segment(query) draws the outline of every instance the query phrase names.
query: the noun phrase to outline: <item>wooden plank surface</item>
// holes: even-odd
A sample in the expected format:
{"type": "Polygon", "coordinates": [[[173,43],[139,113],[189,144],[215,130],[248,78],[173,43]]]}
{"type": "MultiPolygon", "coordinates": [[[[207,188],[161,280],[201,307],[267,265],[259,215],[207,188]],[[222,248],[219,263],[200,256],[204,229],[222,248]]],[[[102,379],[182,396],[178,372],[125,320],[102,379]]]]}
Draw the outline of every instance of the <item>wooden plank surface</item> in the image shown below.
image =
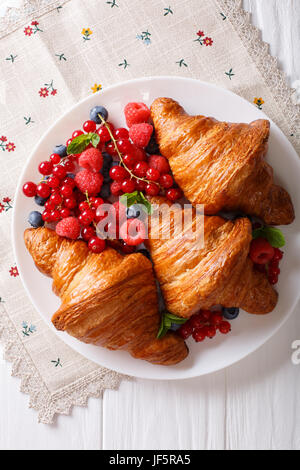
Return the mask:
{"type": "MultiPolygon", "coordinates": [[[[28,409],[28,397],[19,392],[19,380],[10,377],[10,365],[0,358],[0,449],[191,449],[300,449],[300,401],[298,397],[300,367],[291,363],[291,343],[300,337],[300,316],[295,314],[276,336],[266,345],[250,357],[225,371],[202,378],[179,382],[156,382],[140,380],[122,383],[119,391],[106,391],[103,400],[90,399],[88,409],[75,408],[71,416],[60,416],[53,426],[38,425],[36,411],[28,409]]],[[[263,32],[263,40],[270,43],[272,54],[278,57],[280,64],[288,75],[291,83],[300,78],[300,0],[244,0],[245,7],[253,13],[253,20],[263,32]]]]}

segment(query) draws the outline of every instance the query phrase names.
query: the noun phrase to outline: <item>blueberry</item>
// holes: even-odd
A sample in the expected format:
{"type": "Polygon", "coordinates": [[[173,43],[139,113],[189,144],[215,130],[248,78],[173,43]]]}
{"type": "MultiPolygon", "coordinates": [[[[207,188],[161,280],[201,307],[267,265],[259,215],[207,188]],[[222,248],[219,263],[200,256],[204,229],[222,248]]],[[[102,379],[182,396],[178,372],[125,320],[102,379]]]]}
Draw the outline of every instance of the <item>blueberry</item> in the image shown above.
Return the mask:
{"type": "Polygon", "coordinates": [[[113,159],[111,155],[106,152],[104,152],[102,153],[103,159],[103,168],[110,168],[113,162],[113,159]]]}
{"type": "Polygon", "coordinates": [[[232,320],[237,318],[238,317],[240,312],[239,308],[223,308],[223,314],[224,318],[229,319],[227,320],[232,320]]]}
{"type": "Polygon", "coordinates": [[[61,158],[63,158],[67,156],[67,147],[64,145],[59,145],[55,146],[55,147],[53,151],[53,153],[60,155],[61,158]]]}
{"type": "Polygon", "coordinates": [[[42,227],[44,224],[44,222],[42,218],[42,214],[40,212],[36,211],[31,211],[28,218],[28,222],[31,223],[29,224],[35,228],[42,227]]]}
{"type": "Polygon", "coordinates": [[[151,262],[151,256],[148,250],[145,249],[141,249],[136,252],[139,253],[143,255],[149,259],[151,262]]]}
{"type": "Polygon", "coordinates": [[[104,179],[104,183],[110,183],[112,181],[109,174],[110,172],[110,168],[104,167],[103,167],[101,171],[102,174],[104,179]]]}
{"type": "Polygon", "coordinates": [[[44,206],[48,199],[49,198],[43,198],[37,195],[36,195],[34,199],[35,199],[35,203],[40,206],[44,206]]]}
{"type": "Polygon", "coordinates": [[[108,111],[102,106],[96,106],[90,110],[90,119],[98,124],[99,124],[102,122],[99,116],[99,113],[106,122],[108,118],[108,111]]]}
{"type": "Polygon", "coordinates": [[[141,219],[144,218],[145,212],[139,204],[134,204],[132,205],[126,209],[126,213],[127,219],[133,219],[137,218],[141,219]]]}
{"type": "Polygon", "coordinates": [[[145,149],[147,153],[152,155],[156,155],[160,154],[159,147],[156,141],[155,137],[155,133],[153,133],[147,147],[145,149]]]}
{"type": "Polygon", "coordinates": [[[74,179],[75,178],[75,174],[73,173],[67,173],[67,177],[72,178],[70,179],[74,179]]]}
{"type": "Polygon", "coordinates": [[[110,184],[108,183],[104,183],[101,190],[100,195],[100,197],[104,199],[108,199],[111,194],[110,188],[110,184]]]}
{"type": "Polygon", "coordinates": [[[176,324],[172,323],[171,326],[170,330],[173,331],[178,331],[176,330],[180,329],[181,325],[180,324],[176,324]]]}

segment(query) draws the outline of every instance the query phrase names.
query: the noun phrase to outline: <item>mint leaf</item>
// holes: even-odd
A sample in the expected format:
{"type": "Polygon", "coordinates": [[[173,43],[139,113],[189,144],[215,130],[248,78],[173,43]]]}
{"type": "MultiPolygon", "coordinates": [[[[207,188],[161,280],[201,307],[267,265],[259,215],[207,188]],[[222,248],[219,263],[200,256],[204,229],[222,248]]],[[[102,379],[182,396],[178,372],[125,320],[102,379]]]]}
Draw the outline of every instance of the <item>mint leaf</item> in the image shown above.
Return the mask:
{"type": "Polygon", "coordinates": [[[145,198],[144,194],[138,191],[136,191],[132,193],[127,193],[123,195],[122,195],[120,199],[122,204],[126,205],[128,207],[132,206],[134,204],[140,204],[148,214],[152,214],[152,207],[150,202],[145,198]]]}
{"type": "Polygon", "coordinates": [[[67,150],[68,155],[75,154],[79,154],[83,152],[88,146],[91,142],[96,149],[100,141],[100,138],[98,134],[94,133],[90,133],[86,134],[83,134],[79,136],[74,139],[73,140],[68,147],[67,150]]]}
{"type": "Polygon", "coordinates": [[[171,328],[172,324],[176,324],[181,325],[186,323],[188,319],[182,318],[183,317],[178,317],[174,315],[169,312],[166,311],[162,313],[161,322],[161,323],[157,336],[158,340],[159,339],[165,336],[166,334],[170,329],[171,328]]]}
{"type": "Polygon", "coordinates": [[[254,240],[260,237],[267,239],[271,246],[275,248],[281,248],[286,245],[285,244],[285,239],[283,234],[280,229],[273,227],[269,227],[265,226],[255,230],[254,230],[252,234],[254,240]]]}
{"type": "Polygon", "coordinates": [[[91,140],[91,142],[95,149],[96,147],[97,149],[97,147],[100,142],[100,136],[97,134],[93,134],[91,140]]]}

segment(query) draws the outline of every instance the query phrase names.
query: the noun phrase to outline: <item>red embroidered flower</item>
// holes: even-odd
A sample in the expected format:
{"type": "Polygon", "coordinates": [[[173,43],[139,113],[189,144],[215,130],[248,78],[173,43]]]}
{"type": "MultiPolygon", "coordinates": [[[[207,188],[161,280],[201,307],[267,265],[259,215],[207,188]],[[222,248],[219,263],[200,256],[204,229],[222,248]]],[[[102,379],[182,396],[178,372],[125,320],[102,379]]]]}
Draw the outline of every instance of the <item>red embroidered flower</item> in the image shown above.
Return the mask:
{"type": "Polygon", "coordinates": [[[5,197],[4,199],[3,197],[3,202],[6,203],[7,203],[11,202],[11,198],[7,197],[5,197]]]}
{"type": "Polygon", "coordinates": [[[3,212],[5,208],[3,204],[1,202],[0,205],[0,213],[2,213],[3,212]]]}
{"type": "Polygon", "coordinates": [[[39,25],[39,22],[35,21],[33,21],[32,20],[31,25],[35,26],[39,25]]]}
{"type": "Polygon", "coordinates": [[[207,46],[211,46],[213,45],[213,41],[212,38],[206,37],[205,39],[204,37],[203,43],[207,46]]]}
{"type": "Polygon", "coordinates": [[[14,151],[16,147],[14,143],[12,142],[10,142],[6,144],[6,150],[8,150],[8,152],[14,151]]]}
{"type": "Polygon", "coordinates": [[[55,96],[57,93],[57,89],[53,89],[51,92],[51,95],[55,96]]]}
{"type": "Polygon", "coordinates": [[[9,272],[12,277],[17,277],[19,274],[18,269],[15,265],[15,267],[11,267],[11,270],[10,268],[9,272]]]}
{"type": "Polygon", "coordinates": [[[0,139],[2,142],[8,141],[6,140],[8,139],[4,136],[3,135],[0,139]]]}
{"type": "Polygon", "coordinates": [[[40,97],[44,97],[44,98],[48,96],[49,94],[49,92],[47,88],[41,88],[39,91],[40,97]]]}
{"type": "Polygon", "coordinates": [[[197,35],[200,37],[204,37],[204,35],[205,35],[203,31],[201,31],[201,30],[197,32],[197,35]]]}
{"type": "Polygon", "coordinates": [[[26,26],[28,27],[25,27],[24,32],[26,36],[31,36],[33,34],[33,30],[30,26],[26,26]]]}

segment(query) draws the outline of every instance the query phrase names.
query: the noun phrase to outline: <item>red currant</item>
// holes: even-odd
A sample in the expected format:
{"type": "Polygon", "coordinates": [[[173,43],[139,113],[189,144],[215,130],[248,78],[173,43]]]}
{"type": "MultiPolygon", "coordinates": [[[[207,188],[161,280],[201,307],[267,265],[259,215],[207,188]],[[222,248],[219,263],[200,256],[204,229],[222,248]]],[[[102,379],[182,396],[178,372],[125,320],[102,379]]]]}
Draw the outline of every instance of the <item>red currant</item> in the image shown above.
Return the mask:
{"type": "Polygon", "coordinates": [[[123,160],[126,167],[131,170],[132,169],[134,168],[137,162],[135,157],[134,154],[130,153],[132,154],[127,154],[123,156],[123,160]]]}
{"type": "Polygon", "coordinates": [[[55,165],[59,163],[60,163],[61,159],[60,155],[56,154],[52,154],[50,157],[50,161],[51,161],[53,165],[55,165]]]}
{"type": "Polygon", "coordinates": [[[203,328],[199,328],[194,331],[192,337],[193,335],[194,340],[198,343],[199,342],[203,342],[205,340],[206,336],[206,334],[203,328]]]}
{"type": "Polygon", "coordinates": [[[82,212],[90,209],[90,206],[88,202],[86,201],[84,201],[79,204],[79,208],[80,212],[82,212]]]}
{"type": "Polygon", "coordinates": [[[202,321],[208,322],[210,320],[212,313],[211,311],[207,310],[203,310],[200,312],[201,318],[204,320],[202,321]]]}
{"type": "Polygon", "coordinates": [[[133,153],[135,157],[137,162],[141,161],[145,161],[147,160],[147,156],[146,152],[142,149],[139,148],[135,146],[133,146],[133,153]]]}
{"type": "Polygon", "coordinates": [[[206,332],[206,336],[211,339],[216,336],[216,327],[214,326],[209,326],[208,328],[207,326],[206,332]]]}
{"type": "Polygon", "coordinates": [[[66,143],[66,147],[67,147],[71,144],[73,139],[71,138],[69,139],[68,139],[66,143]]]}
{"type": "Polygon", "coordinates": [[[111,138],[110,134],[108,130],[105,126],[98,128],[97,132],[100,138],[100,142],[103,143],[101,144],[109,142],[111,139],[111,138]]]}
{"type": "Polygon", "coordinates": [[[203,321],[200,315],[198,314],[190,318],[189,322],[193,328],[198,329],[196,328],[201,328],[203,325],[203,321]]]}
{"type": "Polygon", "coordinates": [[[51,177],[47,180],[47,184],[53,189],[58,188],[60,184],[60,180],[57,176],[53,176],[51,177]]]}
{"type": "Polygon", "coordinates": [[[274,249],[269,242],[265,239],[261,237],[251,241],[250,252],[249,254],[251,259],[254,263],[259,264],[265,265],[266,264],[272,260],[274,256],[274,249]]]}
{"type": "Polygon", "coordinates": [[[50,215],[50,220],[54,222],[59,221],[61,219],[61,215],[59,210],[53,210],[50,215]]]}
{"type": "MultiPolygon", "coordinates": [[[[73,188],[77,185],[76,184],[73,178],[67,177],[63,180],[62,185],[67,185],[71,187],[72,188],[73,188]]],[[[49,185],[49,180],[48,183],[49,185]]]]}
{"type": "Polygon", "coordinates": [[[172,187],[174,183],[172,176],[169,174],[165,174],[161,176],[159,182],[162,187],[166,189],[168,189],[172,187]]]}
{"type": "Polygon", "coordinates": [[[113,143],[109,143],[106,147],[106,151],[109,155],[113,156],[117,155],[117,151],[115,147],[115,144],[113,143]]]}
{"type": "Polygon", "coordinates": [[[72,139],[74,139],[79,136],[84,134],[81,130],[78,130],[74,131],[72,135],[72,139]]]}
{"type": "Polygon", "coordinates": [[[33,197],[36,195],[37,191],[37,186],[35,183],[31,182],[26,182],[23,186],[23,192],[25,196],[29,197],[33,197]]]}
{"type": "Polygon", "coordinates": [[[145,226],[143,222],[137,219],[129,219],[123,223],[120,229],[120,236],[128,245],[132,246],[136,246],[140,244],[145,240],[146,236],[146,230],[145,226]]]}
{"type": "Polygon", "coordinates": [[[274,255],[272,261],[280,262],[283,258],[284,254],[280,249],[276,248],[274,250],[274,255]]]}
{"type": "Polygon", "coordinates": [[[92,206],[92,207],[96,209],[104,203],[103,199],[99,197],[92,197],[90,198],[90,202],[92,206]]]}
{"type": "Polygon", "coordinates": [[[51,190],[49,186],[45,183],[40,183],[37,187],[37,195],[43,198],[48,198],[50,196],[51,192],[51,190]]]}
{"type": "Polygon", "coordinates": [[[130,179],[127,179],[122,182],[122,189],[124,193],[132,193],[135,189],[136,186],[134,180],[130,179]]]}
{"type": "Polygon", "coordinates": [[[193,329],[191,325],[189,324],[184,324],[179,328],[178,333],[184,340],[188,339],[192,334],[193,333],[193,329]]]}
{"type": "Polygon", "coordinates": [[[127,178],[129,177],[128,173],[124,167],[119,166],[115,166],[111,168],[109,174],[110,178],[111,178],[115,181],[122,181],[127,178]]]}
{"type": "Polygon", "coordinates": [[[147,185],[145,181],[141,180],[137,180],[136,183],[136,188],[137,190],[143,192],[141,191],[145,191],[146,187],[146,185],[147,185]]]}
{"type": "Polygon", "coordinates": [[[42,212],[42,217],[43,221],[48,222],[52,221],[51,220],[51,212],[48,210],[44,210],[43,214],[42,212]]]}
{"type": "Polygon", "coordinates": [[[158,195],[160,191],[160,187],[156,184],[154,183],[150,183],[146,185],[146,189],[145,190],[147,195],[154,196],[158,195]]]}
{"type": "Polygon", "coordinates": [[[117,128],[113,133],[115,139],[118,140],[128,140],[129,138],[129,131],[125,128],[117,128]]]}
{"type": "Polygon", "coordinates": [[[119,150],[122,154],[129,153],[132,151],[132,147],[133,147],[131,142],[127,139],[122,139],[117,141],[117,146],[119,150]]]}
{"type": "Polygon", "coordinates": [[[147,163],[143,161],[137,163],[134,169],[134,174],[139,177],[142,178],[144,178],[146,175],[147,171],[149,167],[147,163]]]}
{"type": "Polygon", "coordinates": [[[48,211],[50,212],[54,210],[56,206],[55,205],[52,201],[48,200],[45,204],[45,208],[47,212],[48,211]]]}
{"type": "Polygon", "coordinates": [[[277,275],[273,274],[269,274],[269,275],[268,279],[270,284],[275,285],[278,283],[279,279],[279,277],[277,275]]]}
{"type": "Polygon", "coordinates": [[[64,166],[60,165],[57,165],[53,170],[53,175],[59,178],[60,179],[64,179],[66,177],[67,171],[64,166]]]}
{"type": "Polygon", "coordinates": [[[222,323],[223,319],[223,316],[219,313],[213,313],[211,317],[211,321],[212,325],[217,326],[218,326],[222,323]]]}
{"type": "Polygon", "coordinates": [[[103,240],[97,237],[94,237],[89,240],[88,245],[89,249],[94,253],[99,253],[103,252],[106,246],[105,240],[103,240]]]}
{"type": "Polygon", "coordinates": [[[52,163],[48,161],[43,161],[45,162],[41,162],[38,168],[40,173],[43,175],[49,175],[51,174],[53,169],[53,165],[52,163]]]}
{"type": "Polygon", "coordinates": [[[125,254],[130,254],[135,252],[135,247],[133,246],[131,246],[126,243],[122,240],[121,243],[121,247],[120,247],[122,252],[125,254]]]}
{"type": "Polygon", "coordinates": [[[91,224],[95,217],[95,211],[91,210],[93,209],[89,209],[84,211],[83,211],[78,218],[79,221],[82,225],[87,226],[91,224]]]}
{"type": "Polygon", "coordinates": [[[166,194],[167,199],[171,201],[172,202],[174,202],[182,197],[182,191],[178,188],[172,188],[167,191],[166,194]]]}
{"type": "Polygon", "coordinates": [[[71,186],[67,185],[63,185],[60,190],[61,195],[65,197],[66,198],[70,197],[73,193],[73,190],[71,186]]]}
{"type": "Polygon", "coordinates": [[[71,211],[67,208],[63,208],[60,210],[60,214],[61,218],[66,218],[70,216],[71,215],[71,211]]]}
{"type": "Polygon", "coordinates": [[[160,172],[154,168],[150,168],[147,170],[146,177],[147,179],[151,181],[157,182],[160,178],[160,172]]]}
{"type": "Polygon", "coordinates": [[[64,165],[65,168],[67,172],[72,173],[75,169],[75,165],[72,161],[68,160],[64,165]]]}
{"type": "Polygon", "coordinates": [[[122,183],[119,181],[113,181],[115,182],[111,183],[110,190],[112,195],[115,196],[119,196],[123,194],[122,187],[122,183]]]}
{"type": "Polygon", "coordinates": [[[96,129],[96,124],[95,122],[91,120],[87,120],[83,125],[83,130],[87,133],[94,132],[96,129]]]}
{"type": "Polygon", "coordinates": [[[74,196],[73,196],[69,198],[66,198],[64,201],[65,208],[66,207],[70,209],[74,209],[77,205],[77,202],[74,196]]]}
{"type": "Polygon", "coordinates": [[[221,321],[223,322],[219,325],[218,329],[219,328],[220,333],[224,334],[228,334],[231,330],[231,326],[229,322],[225,321],[221,321]]]}
{"type": "Polygon", "coordinates": [[[53,193],[50,197],[50,202],[51,202],[56,206],[61,204],[62,202],[62,198],[60,194],[58,193],[53,193]]]}
{"type": "Polygon", "coordinates": [[[82,229],[81,235],[84,240],[88,242],[91,238],[96,237],[96,233],[94,228],[91,226],[87,226],[82,229]]]}

